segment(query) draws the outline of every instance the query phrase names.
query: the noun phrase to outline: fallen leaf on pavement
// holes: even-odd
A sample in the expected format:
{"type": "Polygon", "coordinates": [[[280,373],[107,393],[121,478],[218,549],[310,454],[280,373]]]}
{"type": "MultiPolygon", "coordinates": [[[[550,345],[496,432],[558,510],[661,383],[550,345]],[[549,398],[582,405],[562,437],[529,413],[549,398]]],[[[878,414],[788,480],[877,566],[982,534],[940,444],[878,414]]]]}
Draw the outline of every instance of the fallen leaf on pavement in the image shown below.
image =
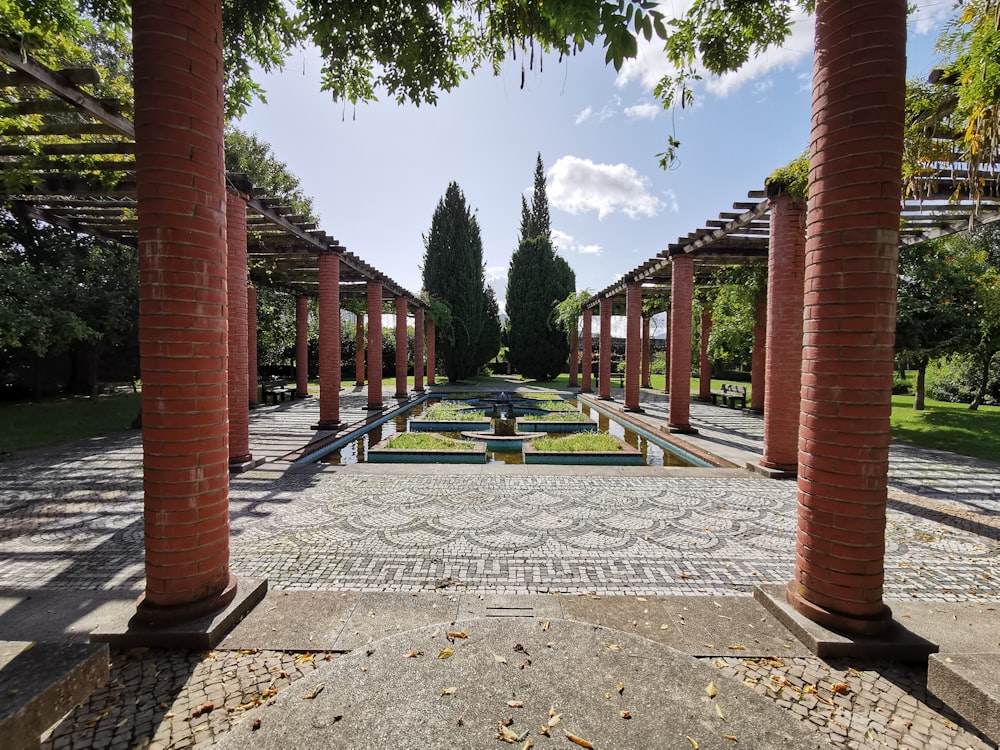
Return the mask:
{"type": "Polygon", "coordinates": [[[624,691],[625,687],[623,683],[624,682],[619,682],[616,687],[617,692],[621,695],[624,691]]]}
{"type": "Polygon", "coordinates": [[[519,735],[514,732],[502,724],[498,722],[497,727],[498,731],[496,737],[498,739],[509,744],[513,744],[519,740],[519,735]]]}
{"type": "Polygon", "coordinates": [[[723,738],[730,741],[735,742],[737,741],[737,737],[734,735],[729,734],[725,734],[724,733],[723,738]]]}
{"type": "Polygon", "coordinates": [[[547,723],[549,728],[557,726],[561,720],[561,714],[551,714],[549,719],[547,723]]]}
{"type": "Polygon", "coordinates": [[[206,701],[195,709],[192,713],[192,717],[198,717],[204,714],[210,713],[214,710],[215,706],[214,702],[210,701],[206,701]]]}
{"type": "Polygon", "coordinates": [[[325,687],[325,683],[319,683],[312,692],[306,695],[302,696],[301,695],[302,699],[310,700],[314,699],[322,692],[325,687]]]}
{"type": "Polygon", "coordinates": [[[565,734],[568,740],[581,747],[591,749],[591,750],[595,747],[592,743],[585,739],[572,734],[567,731],[565,734]]]}
{"type": "Polygon", "coordinates": [[[463,631],[449,631],[446,636],[450,639],[464,639],[468,638],[468,634],[463,631]]]}
{"type": "Polygon", "coordinates": [[[423,652],[418,650],[412,650],[407,654],[406,654],[405,658],[415,658],[420,656],[424,653],[423,652]]]}
{"type": "Polygon", "coordinates": [[[694,739],[689,736],[685,737],[691,745],[693,749],[693,750],[697,750],[699,749],[699,745],[694,739]]]}
{"type": "Polygon", "coordinates": [[[746,650],[746,646],[742,645],[728,645],[727,648],[731,650],[746,650]]]}
{"type": "Polygon", "coordinates": [[[725,719],[725,717],[720,705],[717,702],[715,705],[715,710],[720,719],[725,719]]]}
{"type": "Polygon", "coordinates": [[[457,691],[457,687],[452,686],[448,687],[442,688],[441,693],[442,696],[455,694],[457,691]]]}
{"type": "Polygon", "coordinates": [[[450,657],[455,653],[453,648],[448,647],[444,647],[439,653],[437,657],[439,659],[446,659],[450,657]]]}
{"type": "Polygon", "coordinates": [[[621,651],[621,647],[618,645],[610,642],[606,642],[605,644],[608,649],[615,651],[621,651]]]}
{"type": "Polygon", "coordinates": [[[506,657],[497,654],[493,654],[494,662],[501,664],[508,664],[506,657]]]}
{"type": "Polygon", "coordinates": [[[521,746],[521,750],[528,750],[534,746],[534,739],[529,736],[524,742],[521,746]]]}
{"type": "Polygon", "coordinates": [[[547,631],[549,629],[550,625],[550,621],[548,620],[542,620],[540,623],[541,628],[543,631],[547,631]]]}
{"type": "Polygon", "coordinates": [[[258,718],[253,721],[253,722],[251,726],[252,731],[258,731],[261,725],[261,720],[262,719],[258,718]]]}
{"type": "Polygon", "coordinates": [[[620,714],[621,718],[627,720],[632,718],[631,712],[627,710],[625,710],[620,712],[620,714]]]}
{"type": "Polygon", "coordinates": [[[717,694],[717,689],[713,680],[705,687],[705,692],[709,698],[715,698],[717,694]]]}
{"type": "Polygon", "coordinates": [[[507,701],[507,706],[513,708],[523,708],[523,702],[512,700],[507,701]]]}
{"type": "Polygon", "coordinates": [[[850,693],[851,689],[850,685],[846,683],[839,682],[833,684],[831,690],[836,694],[841,694],[845,695],[850,693]]]}

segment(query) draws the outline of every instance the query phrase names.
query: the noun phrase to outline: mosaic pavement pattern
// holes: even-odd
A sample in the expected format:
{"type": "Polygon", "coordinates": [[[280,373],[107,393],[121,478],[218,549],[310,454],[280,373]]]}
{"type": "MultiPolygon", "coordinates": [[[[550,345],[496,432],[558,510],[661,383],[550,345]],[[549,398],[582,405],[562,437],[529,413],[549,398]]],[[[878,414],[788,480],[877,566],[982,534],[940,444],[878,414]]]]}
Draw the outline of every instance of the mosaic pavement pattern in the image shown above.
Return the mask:
{"type": "MultiPolygon", "coordinates": [[[[236,477],[232,485],[232,565],[238,575],[268,578],[272,587],[405,591],[432,588],[446,583],[501,593],[540,593],[549,591],[648,594],[747,594],[756,584],[788,581],[792,573],[795,514],[795,484],[734,475],[730,478],[467,475],[387,475],[315,468],[288,474],[268,467],[236,477]]],[[[8,461],[0,508],[0,588],[139,589],[142,584],[142,513],[139,441],[132,436],[97,457],[81,447],[65,452],[47,471],[17,471],[17,461],[8,461]]],[[[998,596],[1000,537],[995,489],[946,501],[895,492],[889,503],[886,596],[941,600],[998,596]]]]}

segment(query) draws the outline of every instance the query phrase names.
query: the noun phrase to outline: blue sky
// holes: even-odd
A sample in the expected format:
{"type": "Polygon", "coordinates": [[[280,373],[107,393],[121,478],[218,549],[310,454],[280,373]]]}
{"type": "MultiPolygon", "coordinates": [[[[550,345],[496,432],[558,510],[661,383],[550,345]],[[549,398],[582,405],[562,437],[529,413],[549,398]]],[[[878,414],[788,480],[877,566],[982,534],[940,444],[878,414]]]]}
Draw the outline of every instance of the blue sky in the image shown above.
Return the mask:
{"type": "MultiPolygon", "coordinates": [[[[257,105],[236,125],[261,137],[301,180],[326,232],[413,293],[420,292],[423,243],[435,207],[450,181],[457,181],[481,224],[487,277],[503,306],[506,276],[520,221],[520,196],[531,189],[536,153],[541,152],[547,172],[552,225],[558,249],[576,272],[577,288],[597,291],[746,197],[747,190],[760,189],[769,174],[801,153],[808,146],[813,20],[800,19],[785,47],[747,65],[740,73],[699,83],[694,108],[665,111],[650,95],[665,67],[662,53],[647,47],[619,73],[604,63],[602,49],[593,49],[560,63],[554,56],[544,59],[544,72],[527,70],[522,90],[520,60],[508,63],[498,78],[485,70],[440,99],[436,106],[398,106],[392,99],[354,107],[333,101],[319,88],[319,59],[312,51],[297,52],[282,73],[262,78],[269,102],[257,105]],[[661,170],[657,158],[672,133],[681,141],[680,158],[673,170],[661,170]]],[[[953,12],[953,0],[918,0],[909,23],[908,76],[925,77],[936,59],[933,46],[941,25],[953,12]]],[[[667,14],[682,11],[686,1],[661,3],[667,14]]]]}

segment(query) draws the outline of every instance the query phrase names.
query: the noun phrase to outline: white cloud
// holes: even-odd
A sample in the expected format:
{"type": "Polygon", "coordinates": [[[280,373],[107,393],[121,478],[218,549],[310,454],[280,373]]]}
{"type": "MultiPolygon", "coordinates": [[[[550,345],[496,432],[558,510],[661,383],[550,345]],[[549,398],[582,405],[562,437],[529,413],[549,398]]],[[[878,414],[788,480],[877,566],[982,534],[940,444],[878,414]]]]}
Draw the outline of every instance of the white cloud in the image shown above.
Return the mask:
{"type": "Polygon", "coordinates": [[[642,103],[625,108],[624,114],[631,119],[640,119],[653,120],[662,110],[662,106],[650,103],[642,103]]]}
{"type": "MultiPolygon", "coordinates": [[[[791,34],[781,48],[774,48],[751,60],[738,71],[720,76],[709,75],[702,71],[704,85],[707,91],[719,97],[725,97],[748,83],[779,69],[793,67],[813,53],[814,22],[812,16],[797,12],[792,14],[791,34]]],[[[660,43],[641,40],[637,57],[631,60],[626,60],[616,80],[616,84],[620,89],[633,82],[637,82],[645,89],[650,90],[666,75],[675,73],[676,69],[668,61],[660,43]]],[[[669,17],[680,17],[691,4],[690,0],[683,2],[674,2],[670,8],[661,3],[660,8],[669,17]]]]}
{"type": "Polygon", "coordinates": [[[547,194],[551,206],[572,214],[578,214],[596,211],[601,219],[608,215],[619,211],[633,219],[642,216],[653,217],[663,209],[662,200],[646,191],[649,181],[628,164],[596,164],[590,160],[572,156],[563,156],[549,169],[547,194]]]}
{"type": "Polygon", "coordinates": [[[591,106],[588,106],[578,114],[575,121],[575,125],[579,125],[587,121],[592,116],[593,110],[591,106]]]}
{"type": "Polygon", "coordinates": [[[578,114],[575,120],[575,125],[580,125],[585,122],[591,120],[595,120],[599,122],[603,122],[617,115],[621,104],[621,98],[615,94],[600,110],[595,112],[592,106],[588,106],[578,114]]]}
{"type": "Polygon", "coordinates": [[[668,213],[677,214],[680,212],[679,206],[679,202],[675,193],[669,189],[665,189],[663,193],[668,213]]]}
{"type": "Polygon", "coordinates": [[[551,234],[553,245],[559,250],[564,253],[572,252],[589,255],[600,255],[603,251],[602,246],[596,244],[584,245],[576,242],[574,238],[561,230],[553,229],[551,234]]]}
{"type": "Polygon", "coordinates": [[[918,35],[925,35],[932,32],[937,32],[940,26],[954,15],[956,3],[952,0],[911,0],[910,4],[912,11],[908,20],[908,26],[918,35]]]}
{"type": "Polygon", "coordinates": [[[508,268],[501,266],[486,266],[484,273],[486,282],[499,281],[506,281],[508,268]]]}

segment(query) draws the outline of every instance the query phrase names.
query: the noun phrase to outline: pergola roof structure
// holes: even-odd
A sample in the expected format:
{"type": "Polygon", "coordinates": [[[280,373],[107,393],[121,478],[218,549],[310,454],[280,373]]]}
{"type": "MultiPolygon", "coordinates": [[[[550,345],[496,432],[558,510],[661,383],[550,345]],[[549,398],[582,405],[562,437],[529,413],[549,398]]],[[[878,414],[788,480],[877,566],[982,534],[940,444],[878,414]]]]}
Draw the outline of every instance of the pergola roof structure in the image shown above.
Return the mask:
{"type": "MultiPolygon", "coordinates": [[[[0,147],[0,196],[13,213],[70,230],[132,246],[137,245],[136,183],[134,153],[135,130],[125,103],[99,98],[85,90],[101,82],[98,72],[87,67],[55,71],[22,54],[16,45],[0,37],[0,116],[23,119],[24,124],[3,129],[0,147]]],[[[382,282],[384,299],[404,297],[409,307],[427,307],[423,301],[353,253],[308,219],[252,184],[245,175],[227,174],[229,185],[250,196],[247,206],[247,241],[250,278],[257,284],[281,289],[297,295],[318,296],[320,254],[335,253],[340,259],[341,298],[364,296],[368,281],[382,282]]]]}
{"type": "MultiPolygon", "coordinates": [[[[629,282],[641,282],[645,294],[665,294],[669,292],[671,281],[671,256],[688,253],[694,259],[696,283],[711,283],[720,267],[766,264],[770,242],[770,204],[766,190],[748,191],[748,201],[733,203],[733,212],[721,212],[717,218],[706,221],[705,226],[670,244],[666,249],[625,274],[615,282],[594,295],[584,303],[583,308],[596,308],[602,298],[623,299],[629,282]]],[[[948,166],[942,166],[918,180],[919,197],[903,196],[901,200],[901,222],[900,245],[911,245],[968,229],[973,226],[1000,220],[1000,181],[994,173],[987,177],[984,193],[978,205],[969,197],[967,173],[948,166]]]]}

